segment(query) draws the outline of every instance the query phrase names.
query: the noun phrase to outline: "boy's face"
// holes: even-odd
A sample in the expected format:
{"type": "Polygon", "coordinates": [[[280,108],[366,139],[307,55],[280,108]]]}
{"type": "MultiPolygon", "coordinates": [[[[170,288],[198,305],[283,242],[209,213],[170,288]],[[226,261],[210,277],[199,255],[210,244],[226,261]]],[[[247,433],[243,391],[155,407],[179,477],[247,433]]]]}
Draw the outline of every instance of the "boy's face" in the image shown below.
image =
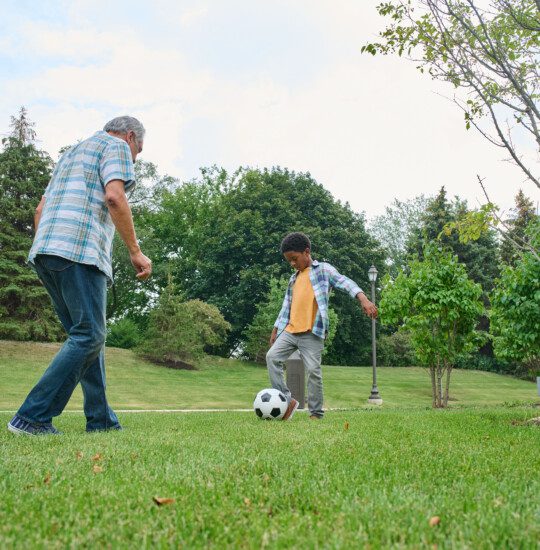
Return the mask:
{"type": "Polygon", "coordinates": [[[303,252],[293,251],[289,251],[284,253],[284,258],[288,261],[292,268],[299,271],[303,271],[307,267],[311,265],[310,249],[306,248],[303,252]]]}

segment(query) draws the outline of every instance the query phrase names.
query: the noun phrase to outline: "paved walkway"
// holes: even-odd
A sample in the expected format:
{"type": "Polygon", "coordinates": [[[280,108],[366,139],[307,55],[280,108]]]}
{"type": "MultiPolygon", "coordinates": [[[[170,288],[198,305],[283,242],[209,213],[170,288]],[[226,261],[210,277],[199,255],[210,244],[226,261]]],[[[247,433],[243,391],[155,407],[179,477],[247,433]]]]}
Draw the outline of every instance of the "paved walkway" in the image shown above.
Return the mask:
{"type": "MultiPolygon", "coordinates": [[[[253,412],[253,409],[124,409],[113,409],[117,413],[186,413],[231,412],[253,412]]],[[[7,414],[15,414],[16,410],[0,410],[0,414],[4,413],[7,414]]],[[[83,413],[83,410],[66,410],[62,413],[83,413]]],[[[308,409],[298,409],[298,412],[305,411],[307,413],[308,409]]]]}

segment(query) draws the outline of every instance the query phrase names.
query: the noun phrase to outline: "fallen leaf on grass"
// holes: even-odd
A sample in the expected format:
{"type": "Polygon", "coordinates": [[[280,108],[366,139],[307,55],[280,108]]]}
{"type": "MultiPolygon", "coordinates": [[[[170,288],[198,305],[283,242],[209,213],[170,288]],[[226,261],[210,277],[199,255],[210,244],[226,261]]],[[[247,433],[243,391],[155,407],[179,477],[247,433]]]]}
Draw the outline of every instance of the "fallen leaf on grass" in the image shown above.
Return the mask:
{"type": "Polygon", "coordinates": [[[95,474],[103,472],[103,468],[100,466],[96,464],[93,467],[93,473],[95,474]]]}
{"type": "Polygon", "coordinates": [[[97,461],[101,460],[102,456],[100,453],[95,454],[92,458],[92,461],[97,461]]]}
{"type": "Polygon", "coordinates": [[[76,455],[76,459],[79,460],[81,460],[83,457],[84,456],[82,452],[81,451],[77,451],[76,455]]]}
{"type": "Polygon", "coordinates": [[[173,498],[160,497],[154,496],[153,499],[154,503],[158,505],[159,506],[173,504],[176,500],[173,498]]]}
{"type": "Polygon", "coordinates": [[[439,516],[433,516],[429,521],[429,525],[432,527],[439,525],[441,520],[439,516]]]}
{"type": "Polygon", "coordinates": [[[51,475],[50,472],[48,472],[45,477],[43,481],[43,483],[48,485],[49,484],[51,479],[51,475]]]}
{"type": "Polygon", "coordinates": [[[244,503],[246,506],[250,506],[251,504],[251,500],[249,498],[245,497],[244,499],[244,503]]]}
{"type": "Polygon", "coordinates": [[[344,427],[345,430],[348,430],[349,428],[349,422],[347,422],[349,421],[345,422],[344,427]]]}

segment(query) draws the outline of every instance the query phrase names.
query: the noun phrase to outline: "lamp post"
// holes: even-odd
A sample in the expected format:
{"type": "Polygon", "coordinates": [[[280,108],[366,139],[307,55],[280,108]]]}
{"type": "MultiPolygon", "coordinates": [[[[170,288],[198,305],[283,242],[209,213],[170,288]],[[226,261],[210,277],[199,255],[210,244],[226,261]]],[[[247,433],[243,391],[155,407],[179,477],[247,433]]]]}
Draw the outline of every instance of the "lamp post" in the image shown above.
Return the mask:
{"type": "MultiPolygon", "coordinates": [[[[375,318],[372,318],[372,359],[373,379],[371,393],[367,403],[381,405],[383,401],[378,391],[376,373],[376,322],[375,318]]],[[[373,264],[368,271],[368,277],[371,284],[371,300],[374,305],[375,303],[375,283],[377,278],[378,272],[373,264]]]]}

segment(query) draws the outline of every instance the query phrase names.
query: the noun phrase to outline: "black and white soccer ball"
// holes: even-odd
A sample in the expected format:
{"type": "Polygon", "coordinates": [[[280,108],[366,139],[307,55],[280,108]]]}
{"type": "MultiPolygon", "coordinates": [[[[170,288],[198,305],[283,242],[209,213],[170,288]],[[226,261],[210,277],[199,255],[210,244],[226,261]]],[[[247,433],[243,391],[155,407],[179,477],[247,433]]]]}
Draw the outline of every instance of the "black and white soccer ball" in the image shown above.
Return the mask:
{"type": "Polygon", "coordinates": [[[278,420],[283,417],[287,409],[287,400],[283,393],[276,389],[271,388],[261,390],[255,398],[253,405],[254,411],[259,418],[267,420],[278,420]]]}

